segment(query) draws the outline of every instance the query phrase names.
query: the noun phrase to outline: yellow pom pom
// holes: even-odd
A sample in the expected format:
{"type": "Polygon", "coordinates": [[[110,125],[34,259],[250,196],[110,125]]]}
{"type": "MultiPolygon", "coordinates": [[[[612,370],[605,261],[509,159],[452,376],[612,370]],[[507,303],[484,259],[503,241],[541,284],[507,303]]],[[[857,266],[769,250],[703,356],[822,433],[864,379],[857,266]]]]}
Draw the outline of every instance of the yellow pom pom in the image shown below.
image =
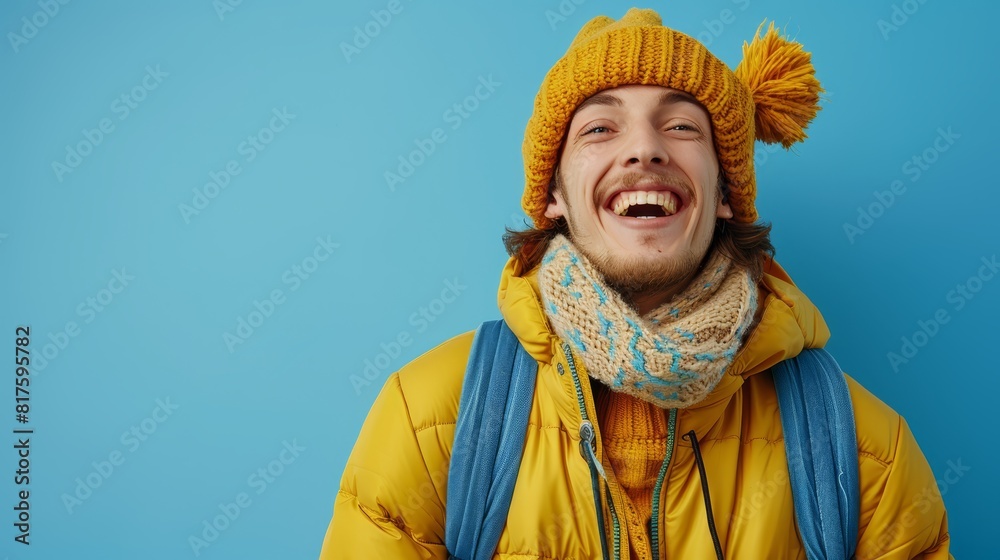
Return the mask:
{"type": "Polygon", "coordinates": [[[755,107],[755,120],[756,138],[767,143],[780,143],[786,148],[806,138],[805,128],[819,111],[819,93],[823,91],[815,75],[810,53],[804,51],[802,45],[780,36],[772,21],[764,35],[760,35],[764,23],[759,27],[752,42],[743,46],[743,58],[734,73],[750,90],[755,107]]]}

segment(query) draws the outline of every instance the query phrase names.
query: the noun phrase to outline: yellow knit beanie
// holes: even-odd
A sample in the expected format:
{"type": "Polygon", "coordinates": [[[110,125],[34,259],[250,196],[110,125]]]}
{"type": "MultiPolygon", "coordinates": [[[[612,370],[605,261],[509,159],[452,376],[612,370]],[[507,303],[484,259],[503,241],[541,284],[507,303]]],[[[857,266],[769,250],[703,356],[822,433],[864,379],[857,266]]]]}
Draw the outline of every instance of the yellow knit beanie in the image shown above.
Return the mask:
{"type": "Polygon", "coordinates": [[[555,222],[544,216],[549,197],[549,186],[566,130],[576,108],[587,98],[603,90],[626,85],[658,85],[683,91],[692,95],[707,109],[712,121],[715,148],[728,185],[729,200],[736,222],[749,223],[758,220],[755,205],[756,186],[753,162],[754,139],[787,147],[806,138],[804,129],[817,113],[820,89],[809,55],[800,44],[780,36],[772,22],[762,38],[763,23],[750,44],[743,43],[743,60],[733,72],[694,38],[663,26],[660,16],[653,10],[632,8],[618,22],[606,16],[596,17],[583,26],[565,55],[549,71],[536,97],[533,112],[526,129],[523,150],[526,179],[522,208],[540,230],[553,227],[555,222]]]}

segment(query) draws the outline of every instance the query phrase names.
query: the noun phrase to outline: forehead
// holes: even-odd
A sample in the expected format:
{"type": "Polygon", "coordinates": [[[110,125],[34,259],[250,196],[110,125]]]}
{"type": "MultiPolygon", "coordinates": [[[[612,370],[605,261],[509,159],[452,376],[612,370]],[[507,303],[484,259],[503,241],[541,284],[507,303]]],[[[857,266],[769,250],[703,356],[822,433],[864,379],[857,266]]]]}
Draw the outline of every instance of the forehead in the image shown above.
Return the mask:
{"type": "Polygon", "coordinates": [[[689,93],[680,90],[654,85],[630,85],[604,90],[597,93],[583,101],[575,110],[574,116],[589,107],[610,107],[625,108],[636,103],[649,104],[653,107],[687,105],[700,109],[707,117],[708,113],[697,99],[689,93]]]}

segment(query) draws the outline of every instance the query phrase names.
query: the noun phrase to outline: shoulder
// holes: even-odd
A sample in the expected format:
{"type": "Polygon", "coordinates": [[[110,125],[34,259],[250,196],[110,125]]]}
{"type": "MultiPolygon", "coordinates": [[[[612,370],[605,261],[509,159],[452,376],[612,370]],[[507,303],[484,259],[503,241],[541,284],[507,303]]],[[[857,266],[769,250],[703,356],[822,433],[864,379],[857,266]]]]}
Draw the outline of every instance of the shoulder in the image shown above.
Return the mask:
{"type": "Polygon", "coordinates": [[[946,512],[934,474],[905,420],[895,411],[845,373],[852,399],[858,441],[861,502],[859,525],[858,558],[948,558],[949,535],[946,512]]]}
{"type": "Polygon", "coordinates": [[[850,376],[845,374],[852,401],[860,460],[868,459],[889,466],[895,459],[901,432],[906,429],[904,421],[900,415],[850,376]]]}
{"type": "MultiPolygon", "coordinates": [[[[844,374],[850,394],[857,438],[859,459],[862,464],[869,463],[877,469],[887,468],[894,461],[901,434],[907,430],[905,423],[900,415],[848,375],[844,374]]],[[[755,410],[768,412],[754,417],[767,420],[758,424],[751,432],[757,437],[767,437],[773,440],[778,440],[782,437],[781,423],[777,421],[779,408],[776,391],[771,375],[754,375],[745,382],[743,390],[746,398],[750,399],[750,406],[755,410]]]]}
{"type": "Polygon", "coordinates": [[[475,331],[470,331],[451,338],[413,360],[401,368],[397,373],[400,390],[407,407],[414,431],[421,431],[440,425],[455,423],[467,363],[475,331]]]}

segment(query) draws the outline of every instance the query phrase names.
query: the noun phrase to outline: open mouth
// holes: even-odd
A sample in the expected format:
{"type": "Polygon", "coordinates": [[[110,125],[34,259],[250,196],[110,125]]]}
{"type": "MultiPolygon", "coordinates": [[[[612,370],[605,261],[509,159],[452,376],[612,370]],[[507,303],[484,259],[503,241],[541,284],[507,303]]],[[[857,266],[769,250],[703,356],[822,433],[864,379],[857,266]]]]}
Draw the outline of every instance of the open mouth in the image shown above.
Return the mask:
{"type": "Polygon", "coordinates": [[[674,215],[680,206],[678,196],[668,191],[625,191],[617,194],[609,202],[609,206],[616,215],[642,219],[650,219],[674,215]]]}

